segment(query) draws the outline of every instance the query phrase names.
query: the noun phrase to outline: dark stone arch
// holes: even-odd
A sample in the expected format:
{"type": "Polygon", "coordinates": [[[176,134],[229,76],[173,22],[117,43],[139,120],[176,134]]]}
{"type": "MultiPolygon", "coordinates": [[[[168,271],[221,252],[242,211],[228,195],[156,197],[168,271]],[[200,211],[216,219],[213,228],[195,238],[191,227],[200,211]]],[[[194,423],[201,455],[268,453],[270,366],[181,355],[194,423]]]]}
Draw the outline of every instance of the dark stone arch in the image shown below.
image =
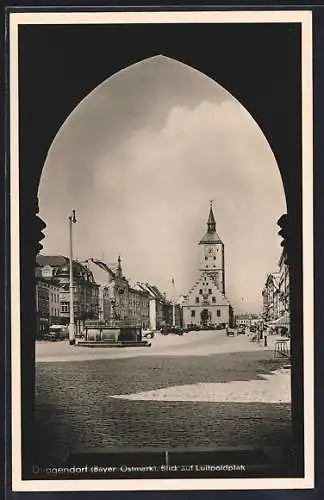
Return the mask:
{"type": "MultiPolygon", "coordinates": [[[[125,67],[155,55],[162,54],[194,68],[213,79],[231,93],[250,113],[260,126],[276,157],[282,178],[287,202],[287,214],[279,222],[284,228],[291,278],[291,318],[294,341],[292,345],[292,378],[295,439],[301,444],[303,437],[302,420],[303,416],[302,285],[301,122],[300,27],[292,24],[265,25],[147,25],[103,26],[25,26],[19,27],[20,183],[21,303],[21,339],[22,361],[23,447],[30,450],[29,437],[31,433],[34,383],[34,333],[36,329],[34,294],[34,263],[43,236],[44,223],[39,219],[37,193],[41,174],[48,150],[57,132],[71,112],[84,97],[102,82],[125,67]]],[[[24,467],[27,472],[30,464],[25,460],[24,467]]]]}

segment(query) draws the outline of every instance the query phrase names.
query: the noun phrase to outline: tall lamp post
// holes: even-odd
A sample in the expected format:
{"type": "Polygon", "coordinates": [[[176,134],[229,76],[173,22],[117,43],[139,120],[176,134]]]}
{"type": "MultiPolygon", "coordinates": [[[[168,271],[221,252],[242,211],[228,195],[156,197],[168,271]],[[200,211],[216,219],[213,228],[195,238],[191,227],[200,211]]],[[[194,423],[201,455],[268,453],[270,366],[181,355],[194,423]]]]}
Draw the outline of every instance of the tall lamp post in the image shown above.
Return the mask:
{"type": "Polygon", "coordinates": [[[173,322],[173,327],[177,326],[176,325],[176,321],[175,308],[175,283],[174,278],[172,278],[173,292],[173,319],[172,324],[173,322]]]}
{"type": "Polygon", "coordinates": [[[73,291],[74,293],[73,276],[73,248],[72,227],[74,223],[76,223],[75,211],[74,209],[69,217],[69,250],[70,256],[69,254],[70,264],[69,269],[70,273],[69,278],[69,284],[70,306],[70,312],[69,335],[69,341],[70,345],[75,345],[75,334],[74,311],[74,298],[73,291]]]}

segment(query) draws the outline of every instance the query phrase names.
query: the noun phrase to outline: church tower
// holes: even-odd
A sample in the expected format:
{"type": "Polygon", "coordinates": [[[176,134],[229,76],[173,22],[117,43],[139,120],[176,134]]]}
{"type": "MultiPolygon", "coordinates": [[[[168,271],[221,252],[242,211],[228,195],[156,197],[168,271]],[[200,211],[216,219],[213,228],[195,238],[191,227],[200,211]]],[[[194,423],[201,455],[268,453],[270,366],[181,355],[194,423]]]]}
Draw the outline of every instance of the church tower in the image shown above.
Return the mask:
{"type": "Polygon", "coordinates": [[[225,294],[225,267],[224,244],[220,238],[216,230],[216,224],[211,201],[209,215],[207,222],[207,230],[202,238],[199,242],[200,254],[200,259],[197,279],[183,300],[183,317],[185,326],[189,328],[193,328],[197,325],[208,329],[223,328],[227,325],[231,326],[233,322],[233,309],[228,299],[225,294]]]}
{"type": "Polygon", "coordinates": [[[213,211],[212,200],[210,203],[210,210],[207,222],[207,231],[199,243],[201,248],[200,259],[200,263],[199,272],[205,272],[214,281],[217,287],[222,294],[225,294],[225,271],[224,248],[224,244],[220,238],[216,231],[216,223],[213,211]]]}

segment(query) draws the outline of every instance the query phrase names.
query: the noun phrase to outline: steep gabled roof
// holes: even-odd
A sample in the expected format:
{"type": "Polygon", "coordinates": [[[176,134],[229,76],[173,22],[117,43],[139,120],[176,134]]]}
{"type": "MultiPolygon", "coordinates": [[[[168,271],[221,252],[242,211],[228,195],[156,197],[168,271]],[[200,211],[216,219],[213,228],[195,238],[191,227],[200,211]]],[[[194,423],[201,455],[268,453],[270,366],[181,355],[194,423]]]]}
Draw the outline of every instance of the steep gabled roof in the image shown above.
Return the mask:
{"type": "Polygon", "coordinates": [[[114,276],[116,272],[118,265],[118,263],[115,263],[107,264],[99,260],[91,258],[93,259],[90,260],[103,270],[108,273],[114,276]]]}
{"type": "Polygon", "coordinates": [[[44,255],[41,254],[37,255],[36,260],[37,264],[42,267],[46,265],[48,265],[54,267],[60,267],[65,265],[69,263],[69,259],[66,257],[59,255],[44,255]]]}
{"type": "Polygon", "coordinates": [[[200,241],[199,244],[207,244],[222,243],[222,241],[216,231],[214,232],[208,232],[208,230],[200,241]]]}
{"type": "Polygon", "coordinates": [[[137,282],[136,286],[140,288],[140,289],[149,293],[151,297],[164,302],[167,300],[166,298],[155,285],[152,285],[148,283],[137,282]]]}

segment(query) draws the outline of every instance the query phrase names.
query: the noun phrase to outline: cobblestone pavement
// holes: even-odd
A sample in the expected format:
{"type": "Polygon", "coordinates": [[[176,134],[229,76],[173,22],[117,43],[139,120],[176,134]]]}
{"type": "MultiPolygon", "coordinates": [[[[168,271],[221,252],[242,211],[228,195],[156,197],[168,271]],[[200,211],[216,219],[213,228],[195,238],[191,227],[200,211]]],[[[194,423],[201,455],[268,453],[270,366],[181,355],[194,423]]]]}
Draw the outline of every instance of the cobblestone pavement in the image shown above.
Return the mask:
{"type": "Polygon", "coordinates": [[[132,394],[177,386],[259,380],[288,363],[283,359],[274,359],[271,350],[256,349],[243,351],[241,339],[237,344],[238,352],[228,352],[222,347],[217,354],[216,343],[221,346],[231,339],[202,336],[193,338],[195,349],[186,342],[181,346],[181,337],[170,341],[155,351],[144,347],[145,354],[135,353],[127,355],[117,353],[115,359],[110,351],[108,359],[94,359],[78,360],[66,362],[68,360],[38,362],[36,372],[36,405],[35,460],[49,462],[62,461],[68,452],[98,447],[158,447],[263,446],[280,445],[291,437],[290,403],[235,402],[132,400],[113,398],[111,396],[132,394]],[[176,345],[176,356],[174,350],[173,341],[176,345]]]}

